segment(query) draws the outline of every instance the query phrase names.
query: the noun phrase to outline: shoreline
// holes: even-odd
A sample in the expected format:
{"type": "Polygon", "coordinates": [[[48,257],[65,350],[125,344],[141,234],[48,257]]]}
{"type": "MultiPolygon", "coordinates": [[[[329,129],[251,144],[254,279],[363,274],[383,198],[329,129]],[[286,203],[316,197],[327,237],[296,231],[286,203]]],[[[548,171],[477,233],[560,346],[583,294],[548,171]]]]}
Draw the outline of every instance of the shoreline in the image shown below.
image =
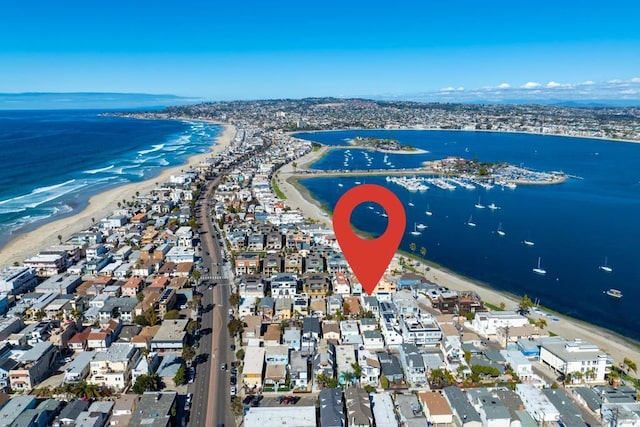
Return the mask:
{"type": "Polygon", "coordinates": [[[219,153],[229,146],[235,135],[236,130],[233,125],[204,120],[198,120],[218,125],[223,127],[219,135],[214,138],[208,152],[195,154],[187,158],[185,163],[161,170],[159,174],[144,181],[124,184],[96,194],[90,197],[84,209],[76,213],[42,225],[33,230],[21,233],[13,238],[0,249],[0,268],[11,265],[15,262],[21,263],[25,258],[35,255],[41,250],[58,243],[58,235],[62,236],[64,240],[72,234],[92,226],[92,218],[98,220],[110,214],[116,207],[116,201],[132,198],[138,191],[141,195],[148,193],[156,186],[155,182],[166,182],[170,176],[180,173],[181,169],[195,167],[206,159],[219,153]]]}
{"type": "Polygon", "coordinates": [[[629,143],[640,144],[640,140],[593,136],[589,136],[562,134],[524,131],[508,130],[469,129],[447,129],[439,128],[417,127],[400,127],[396,128],[347,128],[337,129],[315,130],[303,130],[288,132],[289,135],[295,138],[297,133],[316,133],[329,132],[352,131],[437,131],[442,132],[446,131],[455,132],[478,132],[489,133],[510,134],[508,133],[519,134],[546,136],[589,139],[605,141],[629,143]]]}
{"type": "MultiPolygon", "coordinates": [[[[543,311],[554,314],[561,321],[553,322],[549,317],[546,329],[569,340],[578,338],[596,345],[608,353],[613,358],[615,363],[620,363],[626,357],[640,362],[640,343],[608,329],[560,314],[544,308],[543,311]]],[[[403,251],[397,251],[396,256],[409,256],[418,263],[417,271],[429,269],[423,275],[428,280],[451,289],[462,291],[470,290],[477,293],[485,302],[498,306],[501,302],[505,302],[507,310],[517,308],[519,301],[519,297],[506,291],[501,291],[493,288],[488,284],[483,284],[471,278],[462,276],[444,267],[435,265],[414,255],[410,255],[403,251]]],[[[281,167],[277,172],[277,182],[280,189],[287,198],[284,203],[293,209],[299,209],[305,217],[311,218],[332,229],[330,213],[326,212],[318,200],[314,199],[307,189],[301,189],[293,168],[290,163],[281,167]]],[[[312,163],[321,157],[322,150],[311,152],[296,161],[300,164],[307,164],[312,163]]],[[[539,315],[533,311],[529,316],[535,320],[539,315]]]]}

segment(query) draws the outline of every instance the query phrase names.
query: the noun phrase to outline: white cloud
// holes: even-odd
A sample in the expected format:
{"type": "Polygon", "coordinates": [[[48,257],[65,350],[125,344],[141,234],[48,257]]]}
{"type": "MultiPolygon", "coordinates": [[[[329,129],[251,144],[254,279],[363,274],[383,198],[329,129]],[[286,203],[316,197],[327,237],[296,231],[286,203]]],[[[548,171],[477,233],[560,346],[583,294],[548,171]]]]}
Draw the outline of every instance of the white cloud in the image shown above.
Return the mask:
{"type": "Polygon", "coordinates": [[[496,87],[499,89],[509,89],[511,87],[510,84],[506,83],[502,83],[496,87]]]}
{"type": "Polygon", "coordinates": [[[623,83],[623,81],[619,79],[614,79],[610,80],[606,83],[613,84],[618,84],[623,83]]]}
{"type": "Polygon", "coordinates": [[[634,77],[633,79],[632,77],[630,81],[633,83],[640,83],[640,77],[634,77]]]}
{"type": "Polygon", "coordinates": [[[440,89],[440,92],[450,92],[455,90],[455,88],[450,86],[448,87],[447,87],[440,89]]]}
{"type": "Polygon", "coordinates": [[[458,91],[464,91],[465,89],[465,88],[461,86],[456,89],[458,91]]]}
{"type": "Polygon", "coordinates": [[[595,82],[590,80],[584,82],[580,85],[589,86],[595,85],[595,82]]]}
{"type": "Polygon", "coordinates": [[[536,82],[528,82],[521,86],[521,88],[526,89],[534,89],[542,86],[540,83],[536,82]]]}
{"type": "Polygon", "coordinates": [[[633,89],[627,89],[619,92],[620,94],[625,95],[634,95],[638,94],[638,91],[633,89]]]}

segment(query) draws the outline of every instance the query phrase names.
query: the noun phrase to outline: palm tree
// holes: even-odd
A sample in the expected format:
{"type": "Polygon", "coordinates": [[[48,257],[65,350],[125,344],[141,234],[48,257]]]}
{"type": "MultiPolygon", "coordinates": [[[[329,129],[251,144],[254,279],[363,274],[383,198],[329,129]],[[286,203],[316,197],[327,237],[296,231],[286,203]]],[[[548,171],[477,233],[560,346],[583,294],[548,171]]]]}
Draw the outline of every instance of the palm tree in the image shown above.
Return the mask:
{"type": "Polygon", "coordinates": [[[537,319],[534,325],[535,326],[542,330],[543,329],[547,326],[547,322],[546,319],[542,318],[538,318],[540,319],[537,319]]]}
{"type": "Polygon", "coordinates": [[[59,234],[57,237],[58,238],[60,245],[62,242],[62,235],[59,234]]]}
{"type": "Polygon", "coordinates": [[[413,243],[410,243],[410,250],[413,252],[411,253],[415,253],[415,252],[417,248],[417,246],[415,242],[411,242],[413,243]]]}
{"type": "Polygon", "coordinates": [[[359,386],[361,383],[362,371],[362,367],[360,366],[358,362],[355,362],[351,364],[351,369],[352,367],[354,377],[357,379],[359,386]]]}
{"type": "Polygon", "coordinates": [[[626,366],[627,370],[632,370],[630,371],[636,372],[637,368],[637,366],[635,362],[628,358],[626,356],[622,362],[623,366],[626,366]]]}

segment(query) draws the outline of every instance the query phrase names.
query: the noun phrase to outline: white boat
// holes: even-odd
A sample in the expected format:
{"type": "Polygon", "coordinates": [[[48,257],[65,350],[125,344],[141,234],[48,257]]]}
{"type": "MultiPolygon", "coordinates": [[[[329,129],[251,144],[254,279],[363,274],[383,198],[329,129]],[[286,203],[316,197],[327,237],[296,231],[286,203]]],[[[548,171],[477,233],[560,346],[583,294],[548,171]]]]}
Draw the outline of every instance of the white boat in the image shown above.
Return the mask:
{"type": "Polygon", "coordinates": [[[429,205],[427,205],[427,209],[425,213],[428,216],[432,216],[432,211],[431,213],[429,205]]]}
{"type": "Polygon", "coordinates": [[[501,208],[496,205],[496,204],[492,202],[492,203],[488,205],[488,208],[492,210],[496,210],[501,208]]]}
{"type": "Polygon", "coordinates": [[[413,202],[409,202],[408,205],[408,206],[413,207],[414,205],[414,203],[413,202]]]}
{"type": "Polygon", "coordinates": [[[342,183],[338,183],[338,187],[343,187],[343,184],[342,183]]]}
{"type": "Polygon", "coordinates": [[[470,217],[466,224],[471,227],[475,227],[477,225],[473,222],[472,215],[470,215],[470,217]]]}
{"type": "Polygon", "coordinates": [[[616,298],[622,298],[622,296],[623,296],[621,291],[617,289],[612,288],[605,292],[608,296],[610,296],[616,298]]]}
{"type": "Polygon", "coordinates": [[[381,216],[386,218],[387,217],[389,216],[385,213],[382,213],[381,216]]]}
{"type": "Polygon", "coordinates": [[[529,240],[523,240],[523,242],[522,243],[528,246],[534,246],[535,244],[535,243],[529,240]]]}
{"type": "Polygon", "coordinates": [[[479,197],[478,203],[475,204],[475,207],[480,209],[484,209],[486,207],[480,203],[480,199],[479,197]]]}
{"type": "Polygon", "coordinates": [[[421,223],[418,223],[416,226],[417,229],[422,230],[426,228],[427,228],[427,226],[421,223]]]}
{"type": "Polygon", "coordinates": [[[357,185],[360,185],[362,183],[359,181],[355,181],[356,186],[357,185]]]}
{"type": "Polygon", "coordinates": [[[410,234],[415,236],[420,235],[421,235],[421,232],[417,231],[417,227],[415,223],[414,224],[414,232],[413,230],[410,234]]]}
{"type": "Polygon", "coordinates": [[[497,234],[500,236],[505,236],[506,233],[502,230],[502,223],[500,222],[497,230],[497,234]]]}
{"type": "Polygon", "coordinates": [[[604,265],[599,266],[599,269],[604,271],[607,272],[612,272],[612,268],[608,266],[607,260],[608,261],[607,257],[605,257],[605,260],[604,265]]]}
{"type": "Polygon", "coordinates": [[[533,272],[540,275],[544,275],[547,273],[546,270],[542,269],[541,266],[541,257],[538,258],[538,263],[536,268],[533,268],[533,272]]]}

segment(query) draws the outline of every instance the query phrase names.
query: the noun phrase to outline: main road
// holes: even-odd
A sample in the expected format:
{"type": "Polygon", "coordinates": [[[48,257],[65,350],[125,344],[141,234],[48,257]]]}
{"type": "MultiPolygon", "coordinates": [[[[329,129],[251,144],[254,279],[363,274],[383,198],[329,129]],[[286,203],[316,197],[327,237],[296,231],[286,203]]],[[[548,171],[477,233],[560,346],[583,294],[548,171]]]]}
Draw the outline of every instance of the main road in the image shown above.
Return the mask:
{"type": "Polygon", "coordinates": [[[230,286],[224,272],[223,261],[220,248],[223,242],[210,216],[211,208],[211,195],[220,178],[218,177],[209,182],[198,207],[198,220],[202,252],[202,267],[207,269],[201,274],[205,279],[201,281],[198,291],[202,294],[202,303],[203,309],[200,331],[201,329],[195,382],[188,388],[193,394],[193,400],[190,421],[190,426],[235,426],[235,421],[230,409],[229,377],[227,371],[221,371],[221,364],[226,364],[229,368],[232,357],[227,322],[229,308],[230,286]],[[207,277],[216,277],[216,279],[207,279],[207,277]]]}

